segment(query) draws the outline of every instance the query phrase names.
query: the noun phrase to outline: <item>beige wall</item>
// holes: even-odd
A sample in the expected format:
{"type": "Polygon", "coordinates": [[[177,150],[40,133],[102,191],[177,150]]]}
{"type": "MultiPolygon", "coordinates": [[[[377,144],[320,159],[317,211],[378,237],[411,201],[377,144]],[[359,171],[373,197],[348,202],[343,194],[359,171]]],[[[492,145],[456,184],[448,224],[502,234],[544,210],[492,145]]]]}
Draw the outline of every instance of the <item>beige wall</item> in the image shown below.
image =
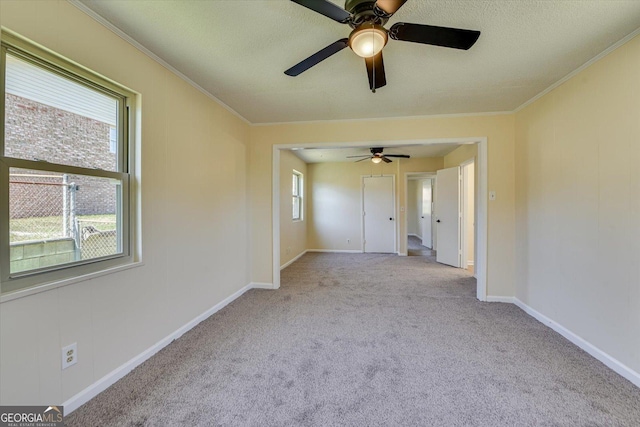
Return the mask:
{"type": "MultiPolygon", "coordinates": [[[[404,192],[404,173],[409,172],[432,172],[442,167],[443,158],[420,158],[422,159],[396,160],[389,164],[384,163],[376,164],[369,162],[352,162],[318,163],[308,165],[307,194],[308,207],[307,245],[304,249],[362,251],[362,177],[381,174],[394,176],[395,182],[396,202],[402,199],[399,195],[404,192]]],[[[398,227],[405,230],[404,217],[396,205],[398,227]]],[[[402,239],[399,234],[397,245],[406,251],[406,239],[402,239]]],[[[287,150],[281,150],[281,165],[284,157],[292,154],[287,150]]],[[[285,263],[284,253],[281,247],[281,264],[285,263]]],[[[281,184],[281,200],[283,191],[290,192],[281,184]]],[[[413,196],[414,214],[416,201],[413,196]]]]}
{"type": "MultiPolygon", "coordinates": [[[[365,121],[321,122],[256,126],[250,128],[249,181],[251,205],[250,232],[252,237],[251,246],[252,260],[251,279],[257,282],[272,282],[271,191],[272,162],[264,159],[271,159],[273,144],[306,144],[370,142],[372,146],[376,144],[384,145],[384,141],[423,140],[442,138],[488,137],[488,187],[499,194],[497,200],[488,203],[488,295],[513,295],[514,291],[514,174],[513,160],[514,154],[514,114],[456,117],[413,118],[365,121]]],[[[414,158],[401,163],[399,195],[399,206],[405,206],[404,193],[404,173],[411,171],[420,172],[424,165],[414,163],[414,158]]],[[[406,235],[406,227],[400,223],[399,236],[406,235]]],[[[431,170],[443,168],[442,159],[439,165],[431,170]]],[[[406,250],[406,241],[401,248],[406,250]]]]}
{"type": "Polygon", "coordinates": [[[406,172],[430,172],[442,167],[443,158],[398,159],[388,164],[384,163],[374,164],[370,162],[356,162],[320,163],[309,165],[310,185],[310,216],[308,240],[309,249],[342,250],[362,250],[362,177],[370,175],[393,175],[395,180],[397,230],[401,230],[397,235],[398,240],[396,244],[400,252],[406,252],[406,226],[398,204],[404,207],[404,177],[406,172]]]}
{"type": "Polygon", "coordinates": [[[370,162],[338,162],[334,163],[317,163],[309,165],[310,186],[309,197],[310,224],[308,230],[308,243],[309,249],[335,250],[346,250],[357,251],[362,250],[362,209],[361,200],[362,196],[361,185],[362,176],[372,174],[394,174],[397,168],[392,164],[387,165],[382,163],[375,165],[370,162]]]}
{"type": "Polygon", "coordinates": [[[141,189],[143,266],[96,278],[0,304],[0,404],[60,404],[142,352],[249,283],[247,250],[246,143],[248,136],[248,125],[83,13],[66,1],[25,1],[0,1],[0,24],[141,94],[141,134],[142,170],[137,179],[141,189]],[[78,343],[78,364],[61,372],[61,347],[74,342],[78,343]]]}
{"type": "MultiPolygon", "coordinates": [[[[468,160],[473,159],[477,162],[478,154],[478,144],[465,144],[467,145],[462,145],[451,152],[444,157],[444,168],[448,168],[458,166],[464,162],[468,160]]],[[[504,160],[507,161],[512,162],[512,160],[506,159],[504,160]]]]}
{"type": "Polygon", "coordinates": [[[309,183],[309,179],[307,171],[307,164],[296,156],[290,150],[282,150],[280,158],[280,264],[283,265],[290,261],[302,253],[307,249],[307,227],[309,215],[307,198],[309,193],[308,189],[309,183]],[[292,220],[292,179],[293,169],[303,174],[303,187],[303,216],[302,220],[292,220]]]}
{"type": "Polygon", "coordinates": [[[640,37],[637,37],[516,114],[516,257],[517,298],[640,373],[640,150],[640,37]]]}
{"type": "MultiPolygon", "coordinates": [[[[370,162],[348,163],[317,163],[308,165],[310,181],[309,201],[310,223],[308,230],[308,249],[351,250],[362,250],[361,175],[369,175],[370,162]]],[[[388,166],[381,165],[374,165],[377,170],[388,166]]]]}

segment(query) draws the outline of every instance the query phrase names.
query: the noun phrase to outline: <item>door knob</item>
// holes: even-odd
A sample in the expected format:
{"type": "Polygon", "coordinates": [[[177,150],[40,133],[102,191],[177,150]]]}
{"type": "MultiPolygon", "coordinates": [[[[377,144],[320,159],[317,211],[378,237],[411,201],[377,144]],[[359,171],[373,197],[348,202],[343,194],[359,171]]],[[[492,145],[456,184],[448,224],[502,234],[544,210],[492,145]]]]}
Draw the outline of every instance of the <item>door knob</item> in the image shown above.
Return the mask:
{"type": "Polygon", "coordinates": [[[424,216],[420,217],[423,219],[424,219],[424,216]]]}
{"type": "Polygon", "coordinates": [[[435,222],[440,223],[441,221],[439,219],[435,222]]]}
{"type": "Polygon", "coordinates": [[[389,220],[393,221],[392,220],[394,219],[390,217],[389,220]]]}

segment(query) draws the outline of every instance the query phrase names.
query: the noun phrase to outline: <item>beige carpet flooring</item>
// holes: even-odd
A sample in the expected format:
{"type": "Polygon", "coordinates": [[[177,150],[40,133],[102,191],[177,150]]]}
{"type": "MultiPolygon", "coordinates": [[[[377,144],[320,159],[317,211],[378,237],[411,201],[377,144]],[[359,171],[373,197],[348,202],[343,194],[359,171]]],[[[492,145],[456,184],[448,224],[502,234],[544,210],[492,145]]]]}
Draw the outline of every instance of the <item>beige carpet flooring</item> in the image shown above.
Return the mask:
{"type": "Polygon", "coordinates": [[[436,252],[422,245],[422,240],[415,236],[408,236],[407,248],[408,250],[408,256],[422,256],[435,257],[436,252]]]}
{"type": "Polygon", "coordinates": [[[497,303],[481,303],[475,299],[475,280],[466,271],[436,264],[429,258],[371,254],[308,254],[283,271],[280,291],[252,290],[184,335],[67,418],[68,426],[535,426],[640,426],[640,390],[608,368],[513,305],[497,303]]]}

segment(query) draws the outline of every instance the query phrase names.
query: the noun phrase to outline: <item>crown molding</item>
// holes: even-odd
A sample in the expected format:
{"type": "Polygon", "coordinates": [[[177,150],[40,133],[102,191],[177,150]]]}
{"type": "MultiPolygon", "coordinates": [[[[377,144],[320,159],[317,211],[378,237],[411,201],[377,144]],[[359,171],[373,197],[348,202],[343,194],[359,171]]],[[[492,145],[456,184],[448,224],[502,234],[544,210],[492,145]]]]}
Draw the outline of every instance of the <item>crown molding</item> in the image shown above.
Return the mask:
{"type": "Polygon", "coordinates": [[[640,27],[634,31],[589,60],[581,66],[568,74],[544,90],[522,104],[513,111],[515,114],[552,91],[592,65],[602,59],[640,34],[640,27]]]}
{"type": "Polygon", "coordinates": [[[409,120],[439,118],[447,118],[504,115],[514,114],[520,111],[560,86],[590,66],[602,59],[640,34],[640,27],[583,64],[579,67],[520,105],[512,111],[443,114],[389,117],[350,119],[337,119],[298,121],[268,122],[255,123],[250,121],[221,100],[212,94],[134,39],[123,31],[88,7],[79,0],[66,0],[71,4],[96,21],[164,67],[208,97],[245,123],[252,127],[304,124],[369,122],[375,121],[398,120],[409,120]]]}
{"type": "Polygon", "coordinates": [[[464,113],[438,114],[430,115],[400,116],[396,116],[372,118],[346,119],[336,119],[299,121],[277,122],[253,123],[250,126],[255,127],[272,126],[283,125],[311,124],[326,123],[342,123],[365,122],[370,122],[396,120],[411,120],[426,119],[449,118],[463,117],[484,116],[506,115],[513,114],[513,111],[500,111],[496,112],[464,113]]]}
{"type": "Polygon", "coordinates": [[[66,0],[71,4],[90,17],[139,50],[146,55],[167,69],[202,93],[208,97],[245,123],[251,125],[252,123],[239,113],[215,96],[168,63],[127,34],[109,21],[104,18],[88,7],[79,0],[66,0]]]}

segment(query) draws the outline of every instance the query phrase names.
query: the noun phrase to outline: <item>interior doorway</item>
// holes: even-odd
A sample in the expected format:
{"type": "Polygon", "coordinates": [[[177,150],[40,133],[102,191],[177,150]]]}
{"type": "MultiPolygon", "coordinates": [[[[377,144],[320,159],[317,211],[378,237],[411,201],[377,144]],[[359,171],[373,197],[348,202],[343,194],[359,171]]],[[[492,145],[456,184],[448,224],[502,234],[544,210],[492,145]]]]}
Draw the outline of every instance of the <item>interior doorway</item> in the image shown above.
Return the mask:
{"type": "MultiPolygon", "coordinates": [[[[385,142],[385,147],[407,146],[408,144],[429,145],[449,144],[454,143],[462,145],[478,144],[475,168],[476,179],[475,230],[475,260],[474,265],[477,282],[477,298],[481,301],[487,301],[487,253],[488,249],[487,230],[487,208],[488,192],[487,165],[488,143],[486,137],[472,137],[468,138],[430,139],[418,141],[391,141],[385,142]]],[[[272,148],[272,207],[271,259],[272,283],[252,282],[252,286],[261,286],[265,288],[277,289],[280,285],[280,176],[280,150],[328,148],[367,147],[371,145],[371,141],[357,141],[355,142],[325,142],[274,144],[272,148]]],[[[405,172],[399,171],[398,175],[404,182],[404,191],[396,195],[397,202],[396,207],[398,218],[402,218],[397,224],[397,235],[406,239],[406,231],[405,227],[407,211],[404,201],[406,200],[407,178],[416,173],[411,171],[405,172]]],[[[402,257],[407,255],[405,242],[401,239],[397,240],[398,252],[402,257]]],[[[440,245],[436,236],[436,248],[440,245]]]]}
{"type": "Polygon", "coordinates": [[[434,248],[433,229],[432,219],[433,207],[433,179],[425,179],[420,182],[420,187],[418,191],[421,191],[422,196],[420,209],[421,239],[422,246],[432,249],[434,248]]]}
{"type": "Polygon", "coordinates": [[[433,196],[434,192],[435,174],[431,172],[418,174],[413,174],[408,177],[407,186],[407,256],[420,256],[435,257],[435,247],[436,241],[435,230],[433,222],[434,200],[433,196]]]}

